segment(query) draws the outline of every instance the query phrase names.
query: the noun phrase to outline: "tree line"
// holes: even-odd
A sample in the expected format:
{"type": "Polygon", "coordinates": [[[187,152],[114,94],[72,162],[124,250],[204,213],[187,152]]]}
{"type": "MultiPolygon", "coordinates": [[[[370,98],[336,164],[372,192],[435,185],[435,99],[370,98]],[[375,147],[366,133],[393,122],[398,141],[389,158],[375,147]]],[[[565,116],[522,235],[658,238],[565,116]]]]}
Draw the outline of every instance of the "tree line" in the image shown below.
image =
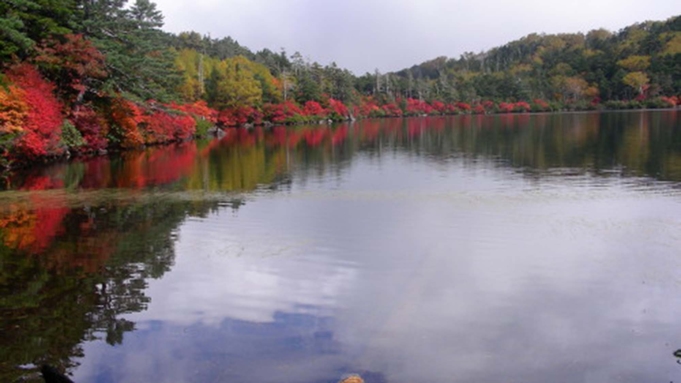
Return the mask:
{"type": "Polygon", "coordinates": [[[676,107],[681,93],[681,15],[665,21],[638,23],[615,32],[599,29],[585,33],[549,35],[533,34],[485,52],[464,54],[457,58],[440,57],[396,72],[355,74],[334,64],[322,65],[304,58],[302,54],[264,49],[255,53],[229,37],[213,38],[192,31],[175,34],[162,31],[163,15],[150,0],[136,0],[131,5],[125,0],[6,0],[0,6],[0,162],[6,166],[17,160],[31,161],[64,155],[92,153],[183,140],[206,133],[210,127],[328,121],[372,117],[473,113],[497,113],[614,108],[676,107]]]}

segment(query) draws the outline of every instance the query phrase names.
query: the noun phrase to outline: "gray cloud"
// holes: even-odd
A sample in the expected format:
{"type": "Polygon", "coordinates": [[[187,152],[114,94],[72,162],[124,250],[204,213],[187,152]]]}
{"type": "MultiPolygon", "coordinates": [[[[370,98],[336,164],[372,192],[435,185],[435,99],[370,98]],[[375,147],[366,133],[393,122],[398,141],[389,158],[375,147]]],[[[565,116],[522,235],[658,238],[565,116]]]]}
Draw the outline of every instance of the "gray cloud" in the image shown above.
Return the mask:
{"type": "Polygon", "coordinates": [[[612,30],[617,30],[633,23],[648,20],[662,20],[681,13],[681,2],[674,0],[652,0],[645,2],[634,0],[577,0],[566,2],[551,2],[532,0],[451,1],[445,0],[376,0],[372,1],[352,0],[226,0],[156,0],[157,4],[166,17],[166,30],[174,32],[193,30],[216,37],[230,36],[253,50],[267,48],[277,51],[283,47],[290,53],[298,51],[312,60],[325,64],[335,61],[339,65],[359,74],[379,68],[383,72],[397,70],[440,56],[457,57],[464,52],[485,50],[534,32],[554,33],[583,32],[602,27],[612,30]]]}

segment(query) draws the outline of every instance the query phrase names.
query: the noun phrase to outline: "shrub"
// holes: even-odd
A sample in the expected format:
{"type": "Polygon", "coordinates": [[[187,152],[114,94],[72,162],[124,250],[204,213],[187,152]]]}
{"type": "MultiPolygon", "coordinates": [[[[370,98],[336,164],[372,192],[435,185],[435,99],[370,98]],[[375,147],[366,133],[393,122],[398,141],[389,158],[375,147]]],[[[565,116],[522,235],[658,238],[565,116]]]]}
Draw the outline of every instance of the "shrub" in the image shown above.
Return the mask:
{"type": "Polygon", "coordinates": [[[25,92],[17,86],[10,85],[6,87],[8,88],[0,87],[0,134],[14,134],[22,132],[26,117],[28,116],[29,107],[25,100],[25,92]]]}
{"type": "Polygon", "coordinates": [[[63,145],[70,149],[75,149],[84,146],[86,143],[82,135],[73,124],[69,120],[65,120],[62,125],[62,130],[61,141],[63,145]]]}
{"type": "Polygon", "coordinates": [[[34,159],[43,156],[51,156],[63,154],[63,148],[60,144],[61,127],[63,119],[61,113],[61,105],[53,94],[54,86],[43,79],[36,69],[31,64],[21,64],[12,68],[7,75],[9,79],[23,89],[25,102],[28,108],[21,135],[17,138],[13,149],[16,156],[34,159]]]}
{"type": "Polygon", "coordinates": [[[205,119],[199,118],[195,118],[196,130],[195,135],[199,137],[204,137],[208,135],[208,130],[213,127],[213,123],[205,119]]]}

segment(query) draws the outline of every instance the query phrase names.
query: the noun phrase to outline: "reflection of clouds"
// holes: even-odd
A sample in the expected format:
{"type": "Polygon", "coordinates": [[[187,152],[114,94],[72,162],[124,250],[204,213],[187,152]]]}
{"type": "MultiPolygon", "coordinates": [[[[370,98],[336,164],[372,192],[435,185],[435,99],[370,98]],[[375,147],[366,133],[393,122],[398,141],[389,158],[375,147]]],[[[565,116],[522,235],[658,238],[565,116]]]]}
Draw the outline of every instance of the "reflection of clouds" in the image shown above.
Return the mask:
{"type": "Polygon", "coordinates": [[[279,311],[304,313],[313,308],[327,311],[338,304],[337,299],[352,282],[356,274],[353,264],[335,262],[324,253],[324,248],[312,245],[309,239],[274,234],[286,230],[274,228],[263,231],[256,228],[241,225],[242,221],[234,217],[216,215],[201,221],[190,222],[184,225],[178,234],[182,240],[177,243],[177,262],[172,273],[162,279],[151,283],[148,292],[155,303],[146,311],[133,315],[131,320],[160,320],[188,324],[196,322],[218,323],[226,317],[255,322],[273,321],[273,313],[279,311]]]}
{"type": "Polygon", "coordinates": [[[671,381],[677,370],[670,353],[679,346],[677,323],[681,309],[674,304],[680,292],[681,261],[678,257],[681,202],[674,196],[637,191],[613,182],[593,187],[586,182],[529,186],[520,176],[450,167],[448,172],[415,162],[407,169],[386,162],[347,173],[341,192],[314,185],[284,194],[261,195],[232,215],[224,211],[186,224],[178,231],[176,266],[160,280],[151,282],[147,294],[153,298],[148,311],[131,315],[141,330],[128,336],[123,356],[143,370],[138,376],[151,376],[153,363],[166,366],[185,378],[187,370],[212,371],[204,381],[252,381],[275,382],[332,380],[349,369],[383,372],[389,382],[512,381],[671,381]],[[317,333],[332,338],[333,353],[319,352],[317,333]],[[242,365],[237,372],[223,370],[223,361],[242,365]],[[393,192],[408,178],[409,194],[393,192]],[[308,327],[295,325],[300,318],[314,318],[308,327]],[[375,184],[393,186],[368,193],[375,184]]]}
{"type": "Polygon", "coordinates": [[[329,318],[303,314],[289,314],[278,312],[265,324],[231,319],[225,319],[218,325],[193,324],[185,327],[168,322],[146,322],[117,349],[106,349],[91,343],[86,351],[89,357],[86,363],[79,371],[80,381],[114,382],[119,383],[152,382],[311,382],[325,381],[344,366],[344,357],[339,351],[339,345],[331,329],[334,322],[329,318]]]}

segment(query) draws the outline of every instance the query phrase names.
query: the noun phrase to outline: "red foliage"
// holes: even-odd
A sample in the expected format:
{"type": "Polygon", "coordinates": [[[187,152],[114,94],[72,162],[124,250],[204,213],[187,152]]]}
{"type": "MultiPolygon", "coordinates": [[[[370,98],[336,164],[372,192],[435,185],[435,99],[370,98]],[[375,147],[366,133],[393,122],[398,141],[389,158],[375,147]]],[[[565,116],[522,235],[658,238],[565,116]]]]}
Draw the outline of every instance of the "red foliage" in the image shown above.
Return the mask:
{"type": "Polygon", "coordinates": [[[409,97],[406,101],[407,104],[405,113],[408,115],[412,115],[429,114],[434,111],[433,107],[424,101],[410,98],[409,97]]]}
{"type": "Polygon", "coordinates": [[[328,130],[327,128],[312,128],[304,131],[304,136],[306,144],[310,147],[314,147],[321,144],[328,130]]]}
{"type": "Polygon", "coordinates": [[[550,105],[545,100],[541,99],[535,99],[533,101],[536,107],[535,109],[538,109],[535,111],[547,111],[550,109],[550,105]]]}
{"type": "Polygon", "coordinates": [[[139,176],[144,186],[168,184],[190,174],[196,159],[197,151],[196,145],[184,143],[177,146],[172,146],[160,148],[155,148],[145,162],[143,167],[139,169],[139,176]]]}
{"type": "Polygon", "coordinates": [[[453,104],[446,104],[445,107],[445,113],[448,114],[457,114],[459,113],[459,109],[453,104]]]}
{"type": "Polygon", "coordinates": [[[499,111],[503,113],[509,113],[513,112],[514,106],[514,104],[512,103],[501,102],[498,106],[499,111]]]}
{"type": "Polygon", "coordinates": [[[524,101],[520,101],[513,104],[513,111],[518,112],[529,112],[531,109],[530,104],[524,101]]]}
{"type": "Polygon", "coordinates": [[[176,146],[165,146],[146,151],[130,151],[123,154],[125,160],[118,171],[121,176],[106,180],[96,187],[140,188],[168,184],[187,176],[191,173],[198,154],[196,145],[183,143],[176,146]]]}
{"type": "Polygon", "coordinates": [[[219,111],[217,115],[217,124],[222,127],[235,126],[237,125],[235,117],[234,117],[231,109],[224,109],[220,111],[219,111]]]}
{"type": "Polygon", "coordinates": [[[244,107],[228,108],[220,111],[217,116],[217,123],[221,126],[240,126],[247,123],[258,124],[262,124],[263,114],[255,108],[248,106],[244,107]]]}
{"type": "Polygon", "coordinates": [[[141,108],[132,102],[122,98],[118,98],[113,100],[111,107],[110,116],[112,123],[120,129],[118,138],[120,142],[120,146],[124,148],[131,148],[138,147],[144,144],[145,140],[142,135],[138,126],[143,120],[143,114],[141,108]]]}
{"type": "Polygon", "coordinates": [[[235,140],[240,147],[244,148],[248,148],[254,146],[257,142],[258,138],[256,134],[250,130],[245,128],[236,128],[236,135],[235,140]]]}
{"type": "Polygon", "coordinates": [[[254,108],[247,106],[249,107],[240,107],[233,109],[232,114],[237,125],[242,125],[249,122],[250,116],[255,112],[254,108]]]}
{"type": "Polygon", "coordinates": [[[29,107],[24,126],[24,134],[18,138],[15,147],[17,156],[31,158],[46,156],[60,155],[64,153],[64,149],[60,142],[61,126],[63,119],[61,112],[61,105],[53,94],[53,85],[44,80],[33,66],[29,64],[21,64],[12,68],[8,74],[9,79],[23,89],[26,103],[29,107]]]}
{"type": "Polygon", "coordinates": [[[183,141],[188,139],[192,137],[196,132],[196,122],[190,116],[186,115],[179,115],[174,117],[173,134],[175,140],[183,141]]]}
{"type": "Polygon", "coordinates": [[[71,209],[64,207],[57,208],[55,207],[36,210],[36,224],[34,228],[34,237],[36,240],[33,245],[33,252],[37,252],[46,248],[54,241],[55,237],[64,231],[64,226],[62,222],[64,218],[71,209]]]}
{"type": "Polygon", "coordinates": [[[431,103],[432,108],[437,112],[441,114],[443,114],[446,112],[446,108],[444,103],[441,102],[436,100],[431,103]]]}
{"type": "Polygon", "coordinates": [[[340,101],[329,97],[328,102],[329,105],[327,109],[328,114],[335,118],[346,118],[349,114],[348,108],[340,101]]]}
{"type": "Polygon", "coordinates": [[[494,102],[489,100],[484,100],[480,103],[487,112],[488,110],[488,112],[493,110],[495,106],[494,102]]]}
{"type": "Polygon", "coordinates": [[[271,134],[267,136],[267,145],[275,147],[280,147],[285,145],[287,141],[287,129],[281,126],[277,126],[272,129],[271,134]]]}
{"type": "Polygon", "coordinates": [[[307,101],[304,106],[303,111],[303,113],[307,116],[325,117],[326,116],[326,112],[324,109],[318,102],[314,101],[307,101]]]}
{"type": "Polygon", "coordinates": [[[473,106],[472,112],[475,114],[485,114],[486,112],[486,111],[485,107],[481,104],[477,104],[473,106]]]}
{"type": "Polygon", "coordinates": [[[386,116],[396,117],[400,117],[403,115],[403,111],[394,103],[390,103],[383,105],[382,109],[385,113],[386,116]]]}
{"type": "Polygon", "coordinates": [[[424,119],[410,119],[408,120],[407,121],[407,132],[409,137],[412,138],[417,137],[424,129],[425,128],[424,119]]]}
{"type": "Polygon", "coordinates": [[[59,37],[63,40],[49,39],[36,48],[38,54],[34,61],[56,82],[58,90],[64,94],[66,101],[73,102],[87,90],[87,83],[91,78],[98,79],[105,78],[107,74],[105,68],[104,56],[90,41],[85,39],[82,35],[67,34],[59,37]]]}
{"type": "Polygon", "coordinates": [[[95,113],[93,110],[85,106],[78,106],[72,110],[69,119],[81,134],[86,143],[85,147],[80,149],[85,151],[90,150],[99,150],[107,148],[108,142],[106,136],[108,129],[106,121],[95,113]]]}
{"type": "Polygon", "coordinates": [[[193,117],[186,113],[169,111],[152,101],[146,111],[133,102],[118,97],[112,104],[111,113],[112,122],[120,129],[119,134],[120,145],[124,148],[138,147],[144,144],[159,144],[174,141],[182,141],[188,139],[194,135],[196,130],[196,122],[193,117]]]}
{"type": "Polygon", "coordinates": [[[164,112],[156,111],[149,116],[145,116],[141,125],[141,131],[145,144],[157,144],[170,141],[172,140],[172,135],[168,128],[168,126],[172,123],[171,116],[164,112]]]}
{"type": "Polygon", "coordinates": [[[460,110],[466,112],[470,111],[472,109],[470,104],[463,102],[458,102],[454,105],[460,110]]]}
{"type": "Polygon", "coordinates": [[[331,140],[332,145],[336,146],[344,142],[347,137],[348,133],[348,129],[347,125],[344,124],[336,129],[333,133],[331,140]]]}
{"type": "Polygon", "coordinates": [[[295,117],[303,114],[300,108],[293,102],[289,100],[283,103],[277,104],[264,104],[263,110],[264,118],[274,123],[282,124],[287,122],[295,117]]]}
{"type": "Polygon", "coordinates": [[[363,99],[358,109],[355,113],[357,116],[365,118],[370,117],[378,117],[384,114],[383,110],[379,107],[373,98],[369,97],[363,99]]]}
{"type": "Polygon", "coordinates": [[[180,104],[172,103],[168,105],[171,109],[184,112],[196,118],[204,119],[213,123],[217,122],[218,115],[217,111],[209,107],[205,101],[201,100],[193,103],[187,104],[180,104]]]}

